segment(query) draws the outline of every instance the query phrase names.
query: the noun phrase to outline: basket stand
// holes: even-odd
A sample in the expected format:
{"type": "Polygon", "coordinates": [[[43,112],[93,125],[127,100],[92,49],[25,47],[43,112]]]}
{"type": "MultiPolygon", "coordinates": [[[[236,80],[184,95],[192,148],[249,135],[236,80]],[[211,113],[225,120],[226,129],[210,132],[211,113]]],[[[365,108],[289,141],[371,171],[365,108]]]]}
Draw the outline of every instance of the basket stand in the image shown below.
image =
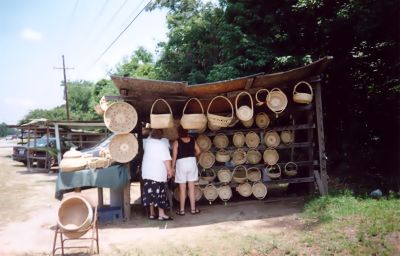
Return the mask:
{"type": "Polygon", "coordinates": [[[89,232],[82,237],[76,238],[64,238],[64,234],[63,236],[64,231],[60,228],[58,224],[56,226],[54,237],[52,252],[51,256],[54,256],[56,251],[60,249],[61,249],[61,255],[64,255],[64,249],[77,248],[85,248],[90,249],[90,254],[91,256],[94,252],[94,242],[96,242],[96,254],[99,254],[99,238],[98,234],[97,213],[97,206],[93,208],[92,208],[94,212],[93,211],[94,218],[92,222],[89,227],[84,230],[91,230],[91,232],[89,232]],[[65,242],[71,240],[91,240],[91,242],[90,246],[65,246],[65,242]],[[57,246],[57,241],[59,236],[60,244],[62,245],[57,246]]]}

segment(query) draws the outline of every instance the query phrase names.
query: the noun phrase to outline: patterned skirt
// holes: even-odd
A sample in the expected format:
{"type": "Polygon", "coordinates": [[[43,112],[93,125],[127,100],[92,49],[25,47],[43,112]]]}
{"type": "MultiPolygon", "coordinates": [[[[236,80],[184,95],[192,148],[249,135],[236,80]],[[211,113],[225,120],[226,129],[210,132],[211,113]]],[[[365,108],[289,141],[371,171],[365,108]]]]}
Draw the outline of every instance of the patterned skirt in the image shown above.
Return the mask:
{"type": "Polygon", "coordinates": [[[159,182],[151,180],[145,179],[143,181],[144,185],[143,186],[143,206],[147,206],[152,205],[155,207],[159,207],[160,208],[165,209],[169,207],[169,203],[167,195],[167,183],[165,182],[159,182]]]}

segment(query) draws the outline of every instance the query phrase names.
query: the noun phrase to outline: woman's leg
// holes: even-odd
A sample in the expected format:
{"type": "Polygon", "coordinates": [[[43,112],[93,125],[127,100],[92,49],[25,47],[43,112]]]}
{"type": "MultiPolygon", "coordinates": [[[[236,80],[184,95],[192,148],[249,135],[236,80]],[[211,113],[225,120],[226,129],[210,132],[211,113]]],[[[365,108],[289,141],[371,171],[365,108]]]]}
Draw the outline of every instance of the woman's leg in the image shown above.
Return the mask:
{"type": "Polygon", "coordinates": [[[149,216],[155,216],[155,208],[153,204],[152,203],[149,207],[150,212],[149,216]]]}
{"type": "Polygon", "coordinates": [[[188,182],[188,191],[190,203],[191,211],[192,211],[196,209],[195,202],[194,184],[194,183],[195,182],[188,182]]]}
{"type": "Polygon", "coordinates": [[[180,202],[179,200],[180,209],[179,207],[180,212],[184,212],[185,208],[186,191],[186,183],[179,183],[179,196],[180,202]]]}

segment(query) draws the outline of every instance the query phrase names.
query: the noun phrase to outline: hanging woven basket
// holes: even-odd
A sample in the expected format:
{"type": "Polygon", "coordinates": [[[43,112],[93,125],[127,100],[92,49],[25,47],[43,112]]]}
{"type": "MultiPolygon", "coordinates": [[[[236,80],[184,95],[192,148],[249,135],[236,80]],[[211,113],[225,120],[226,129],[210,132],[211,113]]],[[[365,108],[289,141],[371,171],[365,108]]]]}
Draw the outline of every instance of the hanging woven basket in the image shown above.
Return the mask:
{"type": "Polygon", "coordinates": [[[302,82],[297,83],[294,88],[293,91],[293,101],[297,103],[306,104],[308,104],[312,102],[313,96],[313,90],[311,86],[308,82],[304,81],[300,81],[302,82]],[[297,89],[299,85],[305,85],[308,87],[309,91],[310,92],[301,92],[297,91],[297,89]]]}
{"type": "Polygon", "coordinates": [[[196,141],[200,148],[203,152],[210,150],[210,149],[212,145],[211,139],[208,136],[204,135],[199,135],[196,141]]]}
{"type": "Polygon", "coordinates": [[[261,161],[262,157],[262,155],[258,150],[254,149],[249,149],[251,150],[248,150],[246,155],[248,163],[251,164],[257,164],[261,161]]]}
{"type": "Polygon", "coordinates": [[[210,202],[211,202],[218,198],[218,191],[216,187],[214,185],[210,184],[206,186],[203,191],[204,197],[210,202]]]}
{"type": "Polygon", "coordinates": [[[235,132],[233,136],[233,143],[235,146],[235,147],[239,148],[244,146],[245,142],[245,137],[243,133],[244,132],[235,132]]]}
{"type": "Polygon", "coordinates": [[[283,130],[280,135],[280,137],[281,141],[285,144],[289,144],[293,143],[294,139],[294,135],[292,131],[288,130],[283,130]]]}
{"type": "Polygon", "coordinates": [[[250,93],[249,93],[245,91],[241,91],[236,97],[235,101],[235,105],[236,115],[239,120],[244,121],[249,121],[253,116],[254,110],[252,97],[251,97],[250,93]],[[248,96],[246,97],[250,99],[249,101],[249,105],[243,105],[239,107],[239,102],[238,104],[239,99],[243,96],[248,96]]]}
{"type": "Polygon", "coordinates": [[[236,189],[241,196],[245,197],[249,197],[252,193],[252,187],[250,183],[246,182],[245,183],[239,184],[239,185],[236,189]]]}
{"type": "Polygon", "coordinates": [[[229,100],[229,99],[223,96],[217,96],[213,98],[209,104],[207,110],[207,116],[209,124],[219,127],[228,127],[232,120],[234,115],[234,111],[232,103],[229,100]],[[210,109],[214,101],[219,98],[225,100],[229,105],[231,110],[231,114],[228,116],[224,116],[210,113],[210,109]]]}
{"type": "Polygon", "coordinates": [[[288,102],[286,95],[278,88],[274,88],[268,93],[267,100],[267,104],[268,108],[276,114],[276,117],[285,110],[286,107],[288,102]]]}
{"type": "Polygon", "coordinates": [[[244,183],[247,179],[247,170],[245,166],[241,165],[235,167],[232,173],[232,179],[237,183],[244,183]]]}
{"type": "Polygon", "coordinates": [[[263,106],[261,105],[266,104],[267,97],[269,93],[269,90],[264,88],[262,89],[260,89],[256,92],[255,97],[257,103],[255,104],[258,106],[263,106]]]}
{"type": "Polygon", "coordinates": [[[245,138],[245,142],[247,146],[247,147],[252,148],[257,148],[260,143],[260,138],[257,133],[251,131],[247,133],[245,138]]]}
{"type": "Polygon", "coordinates": [[[298,168],[296,163],[292,162],[289,162],[285,164],[284,169],[284,174],[287,176],[291,177],[296,176],[298,172],[298,168]]]}
{"type": "Polygon", "coordinates": [[[223,133],[219,133],[214,137],[213,142],[216,148],[221,149],[226,148],[229,144],[229,140],[227,136],[223,133]]]}
{"type": "Polygon", "coordinates": [[[229,200],[232,196],[232,191],[230,186],[228,185],[223,185],[218,188],[218,195],[221,200],[225,202],[229,200]]]}
{"type": "Polygon", "coordinates": [[[280,177],[281,177],[281,167],[277,164],[273,165],[268,165],[266,168],[266,175],[272,179],[276,179],[280,177]]]}
{"type": "Polygon", "coordinates": [[[207,118],[205,114],[204,115],[204,110],[202,105],[199,99],[195,98],[190,98],[185,104],[182,113],[182,117],[180,123],[184,129],[190,130],[191,129],[196,129],[200,130],[207,126],[207,118]],[[193,113],[191,114],[185,113],[185,111],[190,101],[193,101],[197,103],[200,107],[201,111],[201,113],[193,113]]]}
{"type": "Polygon", "coordinates": [[[261,182],[255,182],[252,186],[252,193],[258,200],[264,199],[267,194],[267,189],[266,185],[261,182]]]}
{"type": "Polygon", "coordinates": [[[158,129],[169,128],[173,127],[173,118],[172,111],[169,104],[163,99],[158,99],[153,102],[150,112],[150,125],[152,129],[158,129]],[[158,102],[162,102],[166,105],[168,109],[168,113],[158,114],[154,114],[153,111],[154,107],[158,102]]]}
{"type": "Polygon", "coordinates": [[[138,116],[136,111],[134,107],[128,103],[124,102],[115,102],[108,107],[104,113],[104,122],[107,128],[111,131],[117,134],[124,134],[129,133],[133,129],[134,129],[137,123],[138,116]]]}
{"type": "Polygon", "coordinates": [[[109,144],[109,149],[112,160],[113,160],[120,163],[126,163],[130,161],[137,155],[138,151],[138,143],[137,139],[133,134],[129,133],[127,134],[118,134],[114,136],[111,140],[109,144]]]}
{"type": "Polygon", "coordinates": [[[215,161],[215,156],[212,152],[208,151],[204,152],[202,152],[199,157],[199,163],[203,168],[208,169],[212,167],[214,165],[215,161]]]}
{"type": "Polygon", "coordinates": [[[240,165],[245,163],[247,159],[246,152],[242,149],[239,148],[234,151],[232,155],[232,162],[236,165],[240,165]]]}
{"type": "Polygon", "coordinates": [[[263,161],[269,165],[275,165],[277,163],[279,159],[279,155],[277,151],[273,148],[268,148],[264,151],[263,156],[263,161]]]}
{"type": "Polygon", "coordinates": [[[229,168],[224,167],[219,170],[218,169],[217,175],[220,182],[225,183],[229,183],[232,179],[232,173],[229,168]]]}
{"type": "Polygon", "coordinates": [[[261,171],[259,168],[255,167],[252,167],[247,169],[247,177],[249,181],[254,182],[260,181],[262,176],[261,171]]]}
{"type": "Polygon", "coordinates": [[[275,131],[271,131],[273,130],[266,132],[264,136],[264,141],[267,146],[267,147],[276,148],[280,143],[280,138],[279,134],[275,131]]]}
{"type": "Polygon", "coordinates": [[[223,149],[221,149],[217,151],[215,159],[216,159],[216,161],[224,163],[229,161],[230,159],[230,153],[227,151],[223,149]]]}
{"type": "Polygon", "coordinates": [[[261,112],[256,115],[256,124],[258,127],[263,129],[267,128],[270,123],[270,120],[267,114],[263,112],[261,112]]]}
{"type": "Polygon", "coordinates": [[[217,131],[221,129],[221,127],[220,126],[216,126],[212,124],[211,124],[209,121],[207,125],[209,129],[209,130],[213,131],[217,131]]]}

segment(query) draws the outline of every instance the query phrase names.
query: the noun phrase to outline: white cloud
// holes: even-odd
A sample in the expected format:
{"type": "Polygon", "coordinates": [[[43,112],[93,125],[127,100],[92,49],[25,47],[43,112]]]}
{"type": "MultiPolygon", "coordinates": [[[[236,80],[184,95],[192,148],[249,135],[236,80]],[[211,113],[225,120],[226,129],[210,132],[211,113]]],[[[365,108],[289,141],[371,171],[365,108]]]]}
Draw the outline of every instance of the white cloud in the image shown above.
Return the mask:
{"type": "Polygon", "coordinates": [[[21,31],[20,36],[24,39],[30,41],[41,41],[42,37],[42,35],[40,33],[29,28],[25,28],[25,29],[21,31]]]}

